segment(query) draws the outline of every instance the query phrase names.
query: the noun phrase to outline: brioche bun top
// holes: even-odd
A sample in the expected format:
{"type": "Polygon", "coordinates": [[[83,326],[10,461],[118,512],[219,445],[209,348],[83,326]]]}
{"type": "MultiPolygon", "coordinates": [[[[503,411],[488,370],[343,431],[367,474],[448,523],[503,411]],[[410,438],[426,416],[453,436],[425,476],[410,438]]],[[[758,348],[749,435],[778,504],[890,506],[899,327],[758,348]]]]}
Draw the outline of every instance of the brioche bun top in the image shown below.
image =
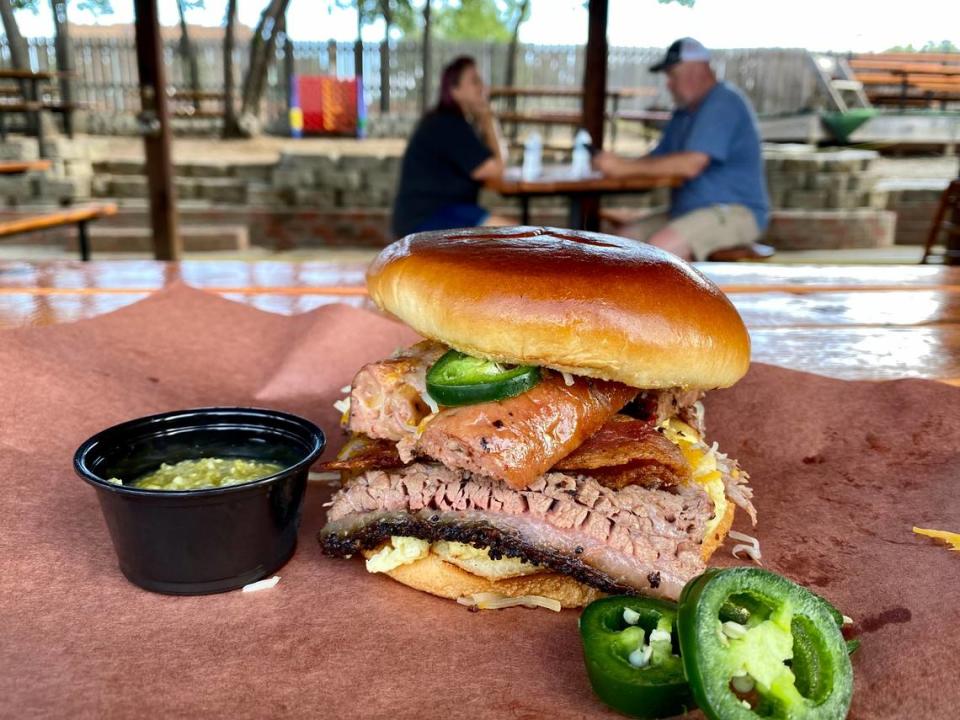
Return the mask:
{"type": "Polygon", "coordinates": [[[424,336],[474,356],[509,363],[537,365],[591,377],[618,381],[642,389],[679,387],[705,389],[731,386],[747,372],[750,354],[749,334],[734,306],[713,283],[681,259],[648,244],[604,234],[546,228],[514,227],[468,229],[412,234],[385,248],[370,266],[366,277],[371,297],[380,308],[396,316],[424,336]]]}

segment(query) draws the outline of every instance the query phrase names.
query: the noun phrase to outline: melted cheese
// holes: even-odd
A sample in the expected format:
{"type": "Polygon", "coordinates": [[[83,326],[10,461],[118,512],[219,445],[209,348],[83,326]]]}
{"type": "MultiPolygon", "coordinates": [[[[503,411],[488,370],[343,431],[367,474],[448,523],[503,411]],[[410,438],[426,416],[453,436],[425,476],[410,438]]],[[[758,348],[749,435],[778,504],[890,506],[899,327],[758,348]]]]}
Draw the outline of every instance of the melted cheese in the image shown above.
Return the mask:
{"type": "Polygon", "coordinates": [[[702,486],[714,505],[714,514],[706,526],[705,537],[711,535],[716,529],[726,514],[729,502],[726,496],[722,473],[719,467],[719,463],[726,460],[725,456],[717,452],[716,445],[711,447],[704,443],[698,432],[689,425],[676,418],[670,418],[660,423],[664,436],[678,446],[692,470],[693,481],[702,486]]]}

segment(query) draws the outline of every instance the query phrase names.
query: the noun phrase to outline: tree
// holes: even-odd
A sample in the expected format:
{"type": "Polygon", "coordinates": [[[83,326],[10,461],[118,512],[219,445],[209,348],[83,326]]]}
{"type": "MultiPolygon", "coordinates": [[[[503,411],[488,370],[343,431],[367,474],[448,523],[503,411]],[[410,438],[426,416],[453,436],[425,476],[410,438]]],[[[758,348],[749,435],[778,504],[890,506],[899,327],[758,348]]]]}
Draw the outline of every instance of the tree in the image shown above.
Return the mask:
{"type": "Polygon", "coordinates": [[[512,28],[505,72],[504,84],[508,87],[513,87],[516,80],[516,66],[520,26],[529,16],[530,5],[529,0],[511,0],[508,2],[509,10],[512,12],[511,23],[512,28]]]}
{"type": "Polygon", "coordinates": [[[437,36],[449,40],[488,41],[507,43],[511,38],[511,10],[521,3],[516,0],[510,0],[505,3],[499,3],[495,0],[460,0],[458,4],[448,3],[438,8],[434,22],[437,36]]]}
{"type": "Polygon", "coordinates": [[[432,0],[425,0],[423,11],[423,33],[421,42],[422,52],[422,61],[421,66],[422,70],[421,93],[421,112],[425,112],[430,102],[430,80],[432,76],[432,59],[431,55],[432,47],[432,33],[431,20],[432,0]]]}
{"type": "Polygon", "coordinates": [[[943,40],[938,42],[934,41],[928,41],[919,49],[915,48],[912,44],[902,45],[898,45],[887,49],[885,52],[905,52],[912,53],[916,52],[925,53],[955,53],[960,52],[960,48],[950,40],[943,40]]]}
{"type": "Polygon", "coordinates": [[[12,64],[15,70],[30,70],[29,52],[26,40],[20,32],[14,13],[14,9],[22,9],[31,5],[29,3],[7,0],[0,0],[0,16],[8,42],[12,64]]]}
{"type": "Polygon", "coordinates": [[[224,111],[222,135],[226,138],[240,136],[241,132],[239,127],[235,104],[233,56],[235,47],[235,35],[237,16],[237,0],[228,0],[224,21],[223,65],[224,69],[224,111]]]}
{"type": "MultiPolygon", "coordinates": [[[[60,96],[62,103],[69,106],[73,103],[74,94],[73,89],[73,50],[69,32],[68,10],[66,0],[50,0],[51,9],[54,23],[54,43],[57,68],[61,73],[59,78],[60,96]]],[[[68,111],[64,116],[67,134],[72,135],[72,115],[68,111]]]]}
{"type": "Polygon", "coordinates": [[[357,39],[354,46],[355,62],[355,75],[362,84],[363,72],[363,57],[362,34],[363,27],[374,22],[381,17],[384,21],[385,27],[384,36],[380,43],[380,112],[389,112],[390,100],[390,52],[389,45],[391,32],[396,28],[406,34],[416,25],[414,9],[410,0],[337,0],[337,6],[343,9],[350,8],[357,10],[357,39]]]}
{"type": "Polygon", "coordinates": [[[188,68],[190,88],[193,93],[192,103],[195,110],[199,107],[200,82],[198,61],[195,47],[191,41],[185,16],[186,9],[203,7],[203,0],[177,0],[177,7],[179,16],[180,34],[179,50],[182,61],[188,68]]]}
{"type": "Polygon", "coordinates": [[[266,76],[271,58],[275,56],[276,45],[281,32],[281,20],[285,15],[290,0],[271,0],[263,11],[251,40],[249,65],[244,79],[241,100],[241,107],[237,120],[236,135],[226,135],[228,128],[224,128],[226,137],[240,136],[249,138],[259,133],[260,129],[259,111],[266,80],[266,76]]]}

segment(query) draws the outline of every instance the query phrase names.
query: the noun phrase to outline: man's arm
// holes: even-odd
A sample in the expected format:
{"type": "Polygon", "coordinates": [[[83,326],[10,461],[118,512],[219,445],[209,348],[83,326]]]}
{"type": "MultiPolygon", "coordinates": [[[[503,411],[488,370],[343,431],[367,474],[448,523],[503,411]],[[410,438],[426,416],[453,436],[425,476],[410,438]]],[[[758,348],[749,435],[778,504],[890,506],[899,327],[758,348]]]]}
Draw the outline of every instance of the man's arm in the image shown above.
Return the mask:
{"type": "Polygon", "coordinates": [[[596,155],[593,160],[594,167],[609,177],[620,178],[644,176],[679,176],[688,180],[695,178],[706,169],[710,161],[709,155],[696,151],[684,151],[632,159],[624,158],[609,152],[602,152],[596,155]]]}

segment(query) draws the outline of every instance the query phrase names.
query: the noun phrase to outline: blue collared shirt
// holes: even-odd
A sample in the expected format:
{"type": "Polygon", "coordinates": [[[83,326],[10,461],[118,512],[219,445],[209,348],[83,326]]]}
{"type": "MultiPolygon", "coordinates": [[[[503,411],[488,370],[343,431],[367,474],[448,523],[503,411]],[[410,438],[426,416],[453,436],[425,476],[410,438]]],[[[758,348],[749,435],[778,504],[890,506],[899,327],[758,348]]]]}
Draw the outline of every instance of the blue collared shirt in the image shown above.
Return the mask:
{"type": "Polygon", "coordinates": [[[674,217],[709,206],[721,204],[742,204],[752,211],[761,231],[768,225],[769,203],[766,189],[760,136],[755,114],[747,101],[738,90],[724,82],[718,82],[693,110],[677,109],[665,128],[660,142],[650,155],[662,155],[675,152],[696,151],[710,156],[709,164],[702,173],[672,191],[670,215],[674,217]]]}

